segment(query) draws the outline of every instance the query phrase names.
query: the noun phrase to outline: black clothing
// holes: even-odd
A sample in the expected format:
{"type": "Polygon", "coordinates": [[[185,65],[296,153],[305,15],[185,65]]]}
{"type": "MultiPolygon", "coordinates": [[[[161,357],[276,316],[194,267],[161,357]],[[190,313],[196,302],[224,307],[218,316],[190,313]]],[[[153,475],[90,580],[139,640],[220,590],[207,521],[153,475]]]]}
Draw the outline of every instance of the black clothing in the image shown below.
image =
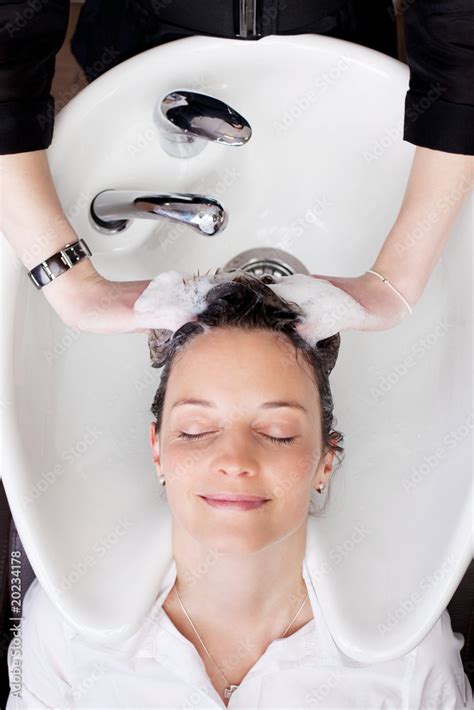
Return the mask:
{"type": "MultiPolygon", "coordinates": [[[[348,40],[397,57],[396,17],[392,0],[257,0],[256,34],[245,37],[239,34],[239,0],[145,0],[85,0],[71,44],[72,51],[90,81],[119,63],[151,47],[193,34],[240,38],[244,41],[253,41],[270,34],[293,34],[320,33],[348,40]]],[[[405,101],[404,140],[417,145],[448,152],[474,155],[474,0],[401,0],[403,6],[407,61],[410,71],[410,82],[405,101]]],[[[54,100],[50,93],[55,66],[55,56],[64,42],[69,16],[69,0],[18,0],[11,2],[0,1],[0,154],[46,149],[51,144],[54,124],[54,100]]]]}
{"type": "Polygon", "coordinates": [[[346,39],[397,56],[397,41],[396,24],[387,10],[388,6],[392,7],[392,0],[263,0],[263,6],[257,16],[257,37],[243,38],[239,34],[238,0],[210,0],[204,5],[213,11],[203,12],[203,1],[177,0],[133,0],[129,3],[118,0],[124,9],[119,17],[116,12],[117,0],[87,0],[80,16],[71,44],[72,51],[90,79],[97,77],[94,67],[97,61],[100,73],[100,55],[105,46],[112,46],[120,53],[120,58],[116,63],[147,49],[172,40],[195,34],[255,40],[262,36],[277,34],[321,33],[346,39]]]}

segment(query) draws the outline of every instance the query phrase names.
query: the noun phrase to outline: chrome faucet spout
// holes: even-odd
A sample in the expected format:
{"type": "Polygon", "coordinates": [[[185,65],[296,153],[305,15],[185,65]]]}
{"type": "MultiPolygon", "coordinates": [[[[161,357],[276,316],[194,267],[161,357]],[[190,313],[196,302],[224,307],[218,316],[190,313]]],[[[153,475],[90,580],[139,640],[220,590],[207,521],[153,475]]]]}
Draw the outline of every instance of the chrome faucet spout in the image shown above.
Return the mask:
{"type": "Polygon", "coordinates": [[[227,223],[227,216],[222,204],[210,196],[190,193],[171,193],[159,194],[149,191],[109,189],[97,194],[91,203],[89,215],[92,224],[98,231],[107,234],[123,231],[133,219],[144,219],[165,220],[176,223],[184,223],[201,235],[213,236],[223,230],[227,223]]]}

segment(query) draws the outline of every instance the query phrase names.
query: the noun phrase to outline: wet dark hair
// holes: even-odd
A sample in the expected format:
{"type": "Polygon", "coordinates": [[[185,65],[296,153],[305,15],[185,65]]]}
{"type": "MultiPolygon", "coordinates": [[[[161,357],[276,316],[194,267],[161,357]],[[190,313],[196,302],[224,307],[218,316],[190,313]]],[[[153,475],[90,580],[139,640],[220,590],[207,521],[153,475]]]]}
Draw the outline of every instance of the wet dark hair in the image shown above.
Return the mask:
{"type": "MultiPolygon", "coordinates": [[[[152,367],[164,367],[151,409],[156,420],[155,429],[159,432],[161,428],[163,409],[167,385],[175,357],[193,337],[211,328],[231,327],[252,330],[268,330],[280,334],[294,346],[296,357],[300,353],[311,367],[320,398],[323,455],[331,448],[340,466],[343,458],[343,434],[333,429],[336,420],[333,415],[333,400],[329,382],[329,375],[336,363],[341,339],[339,333],[319,341],[313,348],[295,330],[304,315],[299,305],[284,300],[265,284],[276,282],[270,275],[259,277],[249,273],[239,272],[233,279],[218,283],[206,293],[207,308],[197,316],[197,320],[186,323],[175,332],[167,330],[150,330],[148,340],[152,367]]],[[[328,496],[324,505],[330,500],[328,496]]]]}

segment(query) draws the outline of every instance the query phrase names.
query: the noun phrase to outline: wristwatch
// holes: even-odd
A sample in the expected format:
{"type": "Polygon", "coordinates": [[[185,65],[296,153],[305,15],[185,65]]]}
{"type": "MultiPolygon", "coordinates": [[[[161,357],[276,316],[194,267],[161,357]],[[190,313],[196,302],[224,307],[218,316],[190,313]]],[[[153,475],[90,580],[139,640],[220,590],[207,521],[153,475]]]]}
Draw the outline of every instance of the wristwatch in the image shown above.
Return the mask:
{"type": "Polygon", "coordinates": [[[38,290],[84,259],[91,256],[91,252],[87,244],[82,238],[75,242],[66,245],[56,253],[46,259],[29,271],[28,275],[38,290]]]}

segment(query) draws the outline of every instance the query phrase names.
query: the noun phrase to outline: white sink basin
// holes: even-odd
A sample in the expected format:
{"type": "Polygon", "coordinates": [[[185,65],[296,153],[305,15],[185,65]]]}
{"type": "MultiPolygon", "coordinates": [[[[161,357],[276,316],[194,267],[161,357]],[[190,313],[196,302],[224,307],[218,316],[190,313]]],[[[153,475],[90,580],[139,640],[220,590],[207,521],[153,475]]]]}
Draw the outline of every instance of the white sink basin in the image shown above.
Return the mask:
{"type": "MultiPolygon", "coordinates": [[[[150,279],[165,270],[202,271],[222,266],[239,252],[261,246],[285,249],[303,262],[311,274],[357,275],[370,268],[399,211],[415,147],[402,141],[403,109],[409,74],[406,65],[364,47],[319,35],[270,36],[255,42],[196,36],[158,46],[113,68],[82,91],[59,113],[48,157],[61,202],[79,236],[89,244],[97,271],[114,280],[150,279]],[[192,159],[175,158],[162,150],[153,119],[154,104],[166,92],[184,88],[205,93],[225,101],[249,121],[253,135],[246,145],[233,147],[210,143],[192,159]],[[93,229],[88,217],[89,203],[98,192],[108,189],[198,193],[219,199],[229,217],[225,230],[213,237],[198,236],[189,227],[146,219],[133,221],[124,232],[107,236],[93,229]]],[[[332,481],[332,501],[324,517],[308,520],[309,565],[327,622],[342,651],[357,659],[375,663],[411,650],[423,638],[452,596],[472,557],[470,484],[472,475],[472,324],[468,314],[472,285],[471,197],[454,225],[454,232],[412,317],[388,332],[343,332],[340,358],[332,377],[337,426],[345,435],[346,459],[332,481]]],[[[126,637],[138,628],[171,561],[170,519],[153,466],[148,437],[152,403],[160,372],[150,368],[146,334],[102,335],[79,333],[64,326],[42,295],[35,290],[5,238],[1,242],[4,315],[2,347],[4,484],[18,530],[39,581],[72,624],[99,637],[126,637]]]]}

